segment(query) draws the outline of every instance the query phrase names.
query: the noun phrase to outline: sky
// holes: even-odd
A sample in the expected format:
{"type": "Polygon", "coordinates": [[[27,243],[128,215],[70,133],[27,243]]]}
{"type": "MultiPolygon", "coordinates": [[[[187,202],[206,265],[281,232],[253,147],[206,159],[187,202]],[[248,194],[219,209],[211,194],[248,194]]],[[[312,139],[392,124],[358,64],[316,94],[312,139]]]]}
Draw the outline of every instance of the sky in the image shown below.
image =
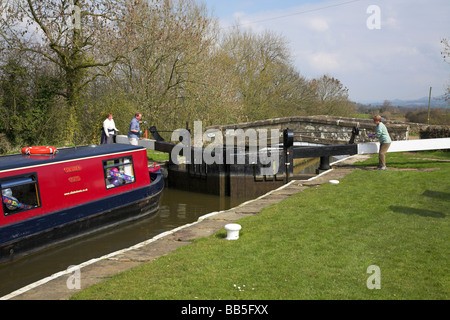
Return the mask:
{"type": "Polygon", "coordinates": [[[295,67],[300,74],[308,79],[318,78],[325,74],[338,78],[349,91],[349,98],[353,101],[364,103],[397,99],[410,100],[427,97],[432,86],[432,97],[442,96],[450,82],[450,59],[446,63],[441,54],[444,48],[440,41],[444,38],[450,39],[450,0],[444,0],[207,0],[203,0],[209,10],[218,17],[223,31],[231,30],[236,25],[260,33],[268,30],[285,38],[288,42],[295,67]]]}

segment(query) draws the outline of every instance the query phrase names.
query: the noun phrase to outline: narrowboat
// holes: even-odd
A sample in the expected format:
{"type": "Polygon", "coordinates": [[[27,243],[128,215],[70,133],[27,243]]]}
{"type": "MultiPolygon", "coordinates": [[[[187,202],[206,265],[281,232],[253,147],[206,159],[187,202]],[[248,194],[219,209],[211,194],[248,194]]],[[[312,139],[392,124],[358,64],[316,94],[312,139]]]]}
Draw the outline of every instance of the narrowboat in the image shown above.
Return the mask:
{"type": "Polygon", "coordinates": [[[124,144],[105,144],[56,149],[47,149],[49,154],[35,154],[45,152],[41,147],[33,149],[22,149],[22,154],[0,156],[0,187],[2,203],[0,207],[0,263],[13,260],[19,257],[61,242],[128,221],[157,213],[164,184],[160,168],[148,165],[146,148],[124,144]]]}

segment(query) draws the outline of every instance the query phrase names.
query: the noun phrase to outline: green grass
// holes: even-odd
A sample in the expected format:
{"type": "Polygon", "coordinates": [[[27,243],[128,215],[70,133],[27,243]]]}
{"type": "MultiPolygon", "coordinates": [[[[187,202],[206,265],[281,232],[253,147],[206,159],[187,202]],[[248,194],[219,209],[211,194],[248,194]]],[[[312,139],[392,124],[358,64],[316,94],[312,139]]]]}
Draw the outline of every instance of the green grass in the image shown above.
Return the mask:
{"type": "Polygon", "coordinates": [[[363,119],[371,119],[372,117],[372,115],[370,114],[364,114],[361,113],[357,114],[353,114],[349,115],[349,117],[363,119]]]}
{"type": "MultiPolygon", "coordinates": [[[[449,159],[450,153],[421,153],[417,154],[388,154],[388,167],[437,168],[440,170],[395,171],[356,170],[341,180],[339,185],[326,184],[308,189],[262,211],[259,215],[238,220],[242,227],[238,241],[225,241],[225,229],[212,236],[196,240],[193,244],[129,271],[114,276],[75,295],[72,299],[276,299],[449,299],[449,253],[450,163],[426,159],[449,159]],[[379,266],[381,274],[381,289],[369,290],[366,285],[368,277],[367,268],[372,265],[379,266]]],[[[366,166],[377,165],[375,157],[359,165],[366,166]]]]}
{"type": "Polygon", "coordinates": [[[157,162],[165,161],[169,160],[169,155],[170,154],[157,151],[151,150],[147,150],[147,155],[148,161],[152,161],[157,162]]]}

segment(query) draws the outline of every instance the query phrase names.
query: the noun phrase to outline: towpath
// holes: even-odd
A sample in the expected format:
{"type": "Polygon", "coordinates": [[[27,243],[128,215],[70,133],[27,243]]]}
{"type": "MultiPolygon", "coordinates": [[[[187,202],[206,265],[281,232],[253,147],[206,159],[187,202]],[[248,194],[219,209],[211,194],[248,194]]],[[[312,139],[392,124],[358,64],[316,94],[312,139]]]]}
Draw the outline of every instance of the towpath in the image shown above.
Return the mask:
{"type": "Polygon", "coordinates": [[[295,180],[254,200],[249,201],[229,210],[207,214],[195,222],[161,234],[147,241],[138,244],[132,247],[106,255],[102,257],[88,261],[75,267],[55,274],[2,297],[2,299],[17,300],[64,300],[68,299],[77,292],[107,279],[113,275],[130,269],[153,260],[170,253],[180,247],[191,244],[193,239],[210,236],[223,228],[226,224],[235,222],[244,217],[258,214],[263,208],[279,202],[305,189],[335,180],[339,180],[354,170],[351,164],[369,157],[364,155],[357,155],[348,158],[334,165],[333,168],[309,180],[295,180]],[[80,289],[75,288],[78,283],[80,284],[80,289]],[[79,283],[75,278],[79,275],[79,283]]]}

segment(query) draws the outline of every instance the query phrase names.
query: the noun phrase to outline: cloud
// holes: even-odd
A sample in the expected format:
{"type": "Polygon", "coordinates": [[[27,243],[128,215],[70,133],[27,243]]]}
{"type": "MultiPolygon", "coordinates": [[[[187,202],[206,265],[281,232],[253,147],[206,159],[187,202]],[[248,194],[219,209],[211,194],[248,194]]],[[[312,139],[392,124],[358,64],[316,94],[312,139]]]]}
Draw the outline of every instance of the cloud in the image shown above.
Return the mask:
{"type": "Polygon", "coordinates": [[[315,18],[307,19],[307,25],[310,30],[320,32],[324,32],[329,30],[329,25],[325,18],[323,18],[317,17],[319,18],[315,18]]]}
{"type": "Polygon", "coordinates": [[[250,28],[257,33],[268,29],[280,34],[289,40],[295,64],[300,73],[309,78],[318,77],[325,73],[337,78],[349,88],[350,98],[357,100],[414,99],[426,96],[431,85],[435,96],[443,94],[450,75],[450,66],[443,59],[440,53],[443,49],[440,43],[441,39],[450,37],[450,20],[448,14],[450,6],[447,0],[424,1],[420,0],[401,0],[391,1],[387,0],[348,2],[344,5],[334,6],[339,3],[334,0],[294,7],[284,10],[266,11],[254,14],[238,13],[243,28],[250,28]],[[369,29],[367,25],[373,11],[368,13],[368,8],[374,2],[380,9],[380,29],[369,29]]]}
{"type": "Polygon", "coordinates": [[[339,56],[340,55],[326,52],[316,52],[305,55],[307,60],[312,69],[316,70],[321,73],[333,72],[341,68],[341,64],[339,60],[339,56]]]}

